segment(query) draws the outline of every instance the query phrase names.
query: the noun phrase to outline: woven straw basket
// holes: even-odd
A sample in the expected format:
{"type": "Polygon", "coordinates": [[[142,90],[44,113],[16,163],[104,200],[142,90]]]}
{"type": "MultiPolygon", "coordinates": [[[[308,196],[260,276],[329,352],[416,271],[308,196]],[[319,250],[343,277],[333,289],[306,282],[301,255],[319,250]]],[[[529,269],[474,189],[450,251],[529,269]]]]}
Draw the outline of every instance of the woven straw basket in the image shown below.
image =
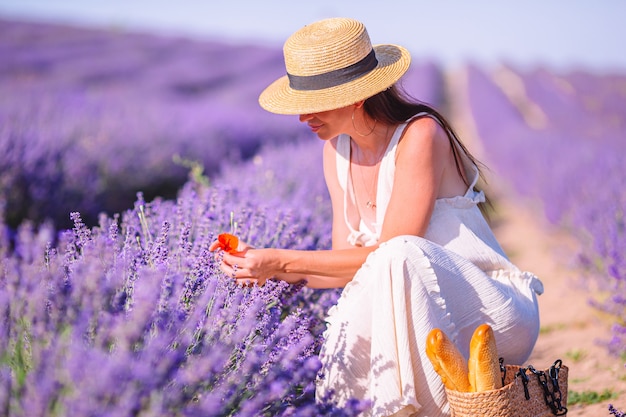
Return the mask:
{"type": "MultiPolygon", "coordinates": [[[[462,392],[445,389],[453,417],[547,417],[557,415],[566,415],[568,367],[561,365],[558,376],[558,382],[561,394],[561,411],[555,414],[546,402],[544,392],[538,381],[537,375],[532,373],[529,369],[511,365],[506,365],[505,384],[501,389],[481,392],[462,392]],[[528,377],[527,387],[529,399],[527,399],[522,378],[516,375],[522,368],[528,377]]],[[[548,368],[542,371],[548,374],[548,368]]],[[[552,383],[548,381],[548,387],[552,383]]]]}

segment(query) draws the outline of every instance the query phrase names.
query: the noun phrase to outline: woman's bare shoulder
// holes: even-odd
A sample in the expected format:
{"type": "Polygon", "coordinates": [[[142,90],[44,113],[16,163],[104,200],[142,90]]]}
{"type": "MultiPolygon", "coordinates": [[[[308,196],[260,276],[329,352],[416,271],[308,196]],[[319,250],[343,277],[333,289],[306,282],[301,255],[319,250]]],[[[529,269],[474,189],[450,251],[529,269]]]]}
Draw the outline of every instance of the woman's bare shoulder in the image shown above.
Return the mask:
{"type": "Polygon", "coordinates": [[[425,116],[414,119],[409,122],[400,139],[400,147],[405,148],[410,148],[416,150],[427,148],[442,150],[447,150],[449,147],[449,141],[446,133],[443,127],[435,120],[431,117],[425,116]]]}

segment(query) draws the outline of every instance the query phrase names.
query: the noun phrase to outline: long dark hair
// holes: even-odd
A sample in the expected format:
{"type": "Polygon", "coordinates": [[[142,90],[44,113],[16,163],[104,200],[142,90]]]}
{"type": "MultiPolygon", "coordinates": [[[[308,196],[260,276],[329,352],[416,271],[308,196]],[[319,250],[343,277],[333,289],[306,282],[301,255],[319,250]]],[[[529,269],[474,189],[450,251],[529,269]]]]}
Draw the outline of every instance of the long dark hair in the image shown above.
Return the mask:
{"type": "Polygon", "coordinates": [[[459,138],[450,124],[443,115],[430,105],[421,101],[409,98],[407,94],[400,90],[397,85],[393,86],[365,100],[363,107],[368,116],[375,120],[389,124],[398,124],[403,123],[417,114],[424,112],[434,117],[441,125],[444,129],[450,142],[457,170],[465,184],[469,187],[470,183],[463,167],[462,155],[458,154],[460,152],[472,163],[477,167],[481,179],[486,182],[482,169],[485,166],[473,156],[459,138]]]}

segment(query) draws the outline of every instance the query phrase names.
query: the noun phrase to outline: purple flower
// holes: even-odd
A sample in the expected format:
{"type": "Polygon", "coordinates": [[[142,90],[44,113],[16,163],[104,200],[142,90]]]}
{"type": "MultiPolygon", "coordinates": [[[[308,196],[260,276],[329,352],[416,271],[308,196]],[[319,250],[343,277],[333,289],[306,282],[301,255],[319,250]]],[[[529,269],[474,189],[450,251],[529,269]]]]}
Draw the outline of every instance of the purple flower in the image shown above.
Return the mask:
{"type": "Polygon", "coordinates": [[[609,410],[610,414],[615,416],[618,417],[626,417],[626,413],[616,409],[612,404],[609,404],[609,410]]]}

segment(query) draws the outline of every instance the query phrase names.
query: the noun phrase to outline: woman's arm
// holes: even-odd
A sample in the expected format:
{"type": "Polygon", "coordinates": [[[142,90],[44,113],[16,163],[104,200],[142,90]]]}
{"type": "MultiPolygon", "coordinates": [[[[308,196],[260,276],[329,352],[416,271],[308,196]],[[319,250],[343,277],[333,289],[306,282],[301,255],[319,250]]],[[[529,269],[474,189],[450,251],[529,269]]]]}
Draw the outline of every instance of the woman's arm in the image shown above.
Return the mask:
{"type": "MultiPolygon", "coordinates": [[[[445,132],[436,121],[429,117],[413,120],[406,128],[397,148],[396,157],[396,168],[392,192],[385,216],[379,242],[383,242],[399,235],[407,235],[424,236],[430,222],[436,199],[445,196],[441,194],[442,186],[446,172],[455,167],[449,141],[445,132]]],[[[459,194],[464,193],[462,186],[459,194]]]]}
{"type": "MultiPolygon", "coordinates": [[[[238,279],[253,279],[262,284],[269,277],[277,277],[293,283],[306,278],[309,286],[317,288],[342,287],[349,282],[368,256],[378,245],[367,247],[351,247],[346,241],[348,230],[343,217],[343,191],[340,187],[334,167],[335,151],[333,144],[329,141],[324,148],[324,170],[333,208],[333,250],[306,251],[279,249],[251,249],[238,254],[224,254],[222,269],[228,274],[238,279]]],[[[450,154],[450,146],[446,135],[436,122],[429,118],[416,120],[408,126],[398,147],[393,189],[385,217],[380,242],[402,235],[423,236],[428,226],[435,202],[438,196],[450,154]]]]}
{"type": "Polygon", "coordinates": [[[243,252],[231,254],[223,253],[222,270],[228,275],[242,281],[249,280],[262,284],[268,279],[274,277],[293,283],[306,279],[308,287],[319,288],[336,288],[345,286],[352,278],[365,261],[367,257],[376,247],[359,247],[348,249],[340,249],[312,251],[267,248],[261,249],[249,249],[243,252]]]}

